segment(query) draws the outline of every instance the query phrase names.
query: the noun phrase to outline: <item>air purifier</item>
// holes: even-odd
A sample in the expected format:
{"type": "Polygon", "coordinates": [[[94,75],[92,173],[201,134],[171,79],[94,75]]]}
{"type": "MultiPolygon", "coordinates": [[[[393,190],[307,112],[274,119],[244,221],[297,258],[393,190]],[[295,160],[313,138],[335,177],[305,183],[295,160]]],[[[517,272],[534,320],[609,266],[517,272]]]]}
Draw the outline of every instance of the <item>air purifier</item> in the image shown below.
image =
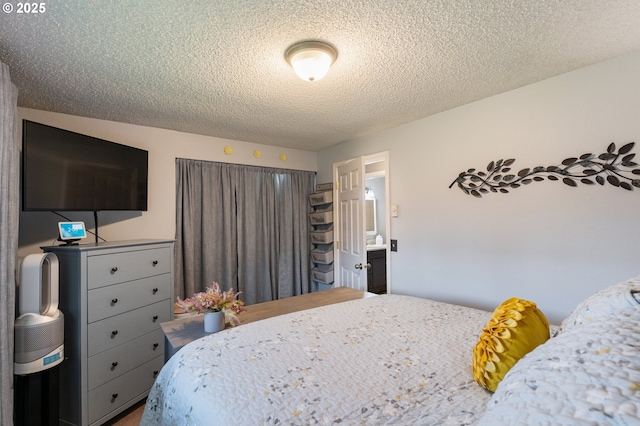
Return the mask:
{"type": "Polygon", "coordinates": [[[24,375],[46,370],[57,365],[63,361],[64,355],[64,316],[58,309],[59,279],[58,257],[53,253],[29,254],[21,263],[18,303],[19,316],[15,319],[14,340],[15,344],[14,361],[14,375],[24,375]]]}

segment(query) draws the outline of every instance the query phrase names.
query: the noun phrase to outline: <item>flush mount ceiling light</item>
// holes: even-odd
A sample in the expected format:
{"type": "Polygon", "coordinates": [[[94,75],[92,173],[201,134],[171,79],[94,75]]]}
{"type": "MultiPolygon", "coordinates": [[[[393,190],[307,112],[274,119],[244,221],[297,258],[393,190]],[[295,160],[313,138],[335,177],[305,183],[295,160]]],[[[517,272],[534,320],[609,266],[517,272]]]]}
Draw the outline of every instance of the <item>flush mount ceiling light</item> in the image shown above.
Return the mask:
{"type": "Polygon", "coordinates": [[[316,81],[322,79],[327,73],[330,67],[337,58],[337,53],[335,49],[326,43],[315,41],[307,41],[295,44],[286,50],[285,57],[287,62],[291,65],[298,76],[302,79],[308,81],[316,81]]]}

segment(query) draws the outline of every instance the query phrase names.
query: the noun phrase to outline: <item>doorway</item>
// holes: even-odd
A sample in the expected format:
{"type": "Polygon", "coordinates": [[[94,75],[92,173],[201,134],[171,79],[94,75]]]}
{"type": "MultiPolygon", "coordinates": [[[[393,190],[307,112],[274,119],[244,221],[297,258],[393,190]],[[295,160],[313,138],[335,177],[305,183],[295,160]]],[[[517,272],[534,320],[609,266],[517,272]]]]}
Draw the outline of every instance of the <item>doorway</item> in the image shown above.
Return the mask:
{"type": "Polygon", "coordinates": [[[335,268],[334,286],[343,286],[380,293],[391,293],[389,242],[391,237],[389,175],[389,153],[385,151],[333,164],[334,179],[337,184],[335,190],[336,209],[335,214],[335,234],[336,243],[334,247],[335,268]]]}

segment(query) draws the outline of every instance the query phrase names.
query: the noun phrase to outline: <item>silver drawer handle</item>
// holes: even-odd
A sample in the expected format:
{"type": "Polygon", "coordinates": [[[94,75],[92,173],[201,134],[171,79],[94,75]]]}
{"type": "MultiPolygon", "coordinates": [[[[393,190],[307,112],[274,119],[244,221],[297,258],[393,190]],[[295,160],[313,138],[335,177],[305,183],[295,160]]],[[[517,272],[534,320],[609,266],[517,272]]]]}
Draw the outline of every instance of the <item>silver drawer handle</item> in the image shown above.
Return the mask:
{"type": "Polygon", "coordinates": [[[111,268],[111,273],[113,274],[117,272],[118,271],[118,267],[115,267],[115,266],[111,268]]]}

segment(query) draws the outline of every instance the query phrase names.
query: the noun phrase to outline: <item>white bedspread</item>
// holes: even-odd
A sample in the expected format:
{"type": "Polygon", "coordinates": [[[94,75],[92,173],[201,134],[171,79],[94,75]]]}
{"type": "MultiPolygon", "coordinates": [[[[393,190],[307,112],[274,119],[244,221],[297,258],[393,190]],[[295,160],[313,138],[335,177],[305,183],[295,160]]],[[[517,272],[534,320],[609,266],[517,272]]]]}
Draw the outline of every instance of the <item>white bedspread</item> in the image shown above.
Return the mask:
{"type": "Polygon", "coordinates": [[[331,305],[272,318],[223,331],[193,342],[182,349],[164,366],[149,395],[141,425],[245,425],[370,424],[463,425],[476,423],[481,416],[491,395],[474,381],[471,366],[471,351],[491,313],[407,296],[385,295],[331,305]]]}

